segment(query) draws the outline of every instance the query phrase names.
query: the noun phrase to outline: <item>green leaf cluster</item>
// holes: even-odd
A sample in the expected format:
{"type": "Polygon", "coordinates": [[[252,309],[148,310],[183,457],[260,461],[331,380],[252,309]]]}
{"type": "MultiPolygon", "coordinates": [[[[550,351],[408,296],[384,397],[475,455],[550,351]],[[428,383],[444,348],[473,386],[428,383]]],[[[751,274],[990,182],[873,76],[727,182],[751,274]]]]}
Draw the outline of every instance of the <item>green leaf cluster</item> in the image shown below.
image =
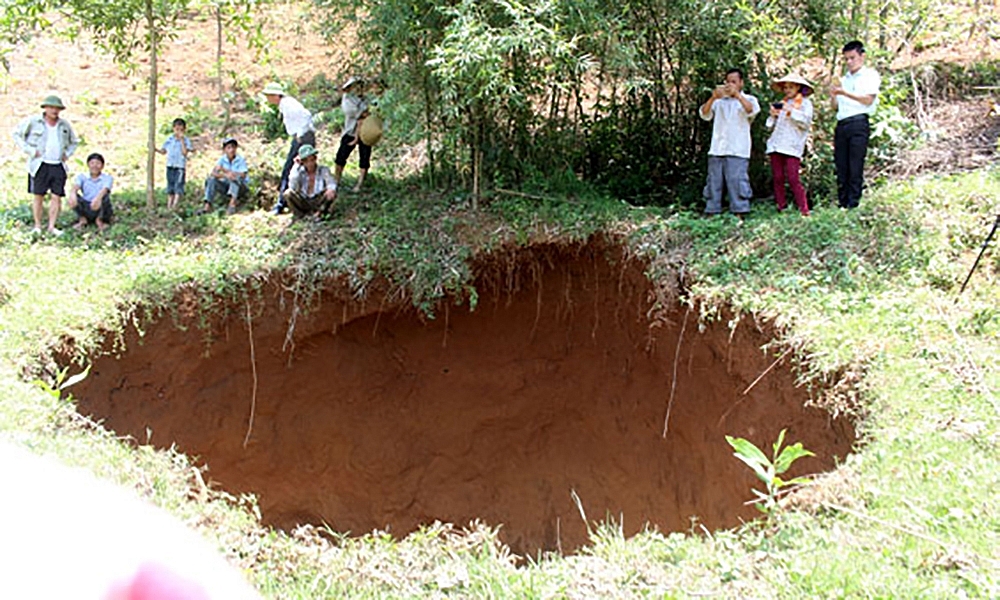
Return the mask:
{"type": "MultiPolygon", "coordinates": [[[[703,171],[711,131],[695,111],[730,66],[745,70],[748,90],[765,104],[774,95],[768,86],[775,77],[808,64],[807,75],[820,84],[839,72],[840,49],[848,39],[862,39],[870,49],[871,61],[884,69],[902,49],[913,46],[931,29],[940,30],[948,8],[942,0],[909,0],[890,4],[850,0],[793,0],[781,3],[745,0],[623,0],[619,2],[552,0],[530,3],[517,0],[313,0],[330,18],[322,18],[324,34],[333,42],[350,29],[359,37],[349,67],[351,74],[380,74],[394,91],[393,129],[412,143],[423,140],[427,147],[429,177],[467,186],[520,185],[535,172],[572,171],[632,203],[669,205],[698,199],[703,171]]],[[[891,153],[908,130],[891,109],[873,145],[891,153]]],[[[819,102],[814,146],[820,154],[830,141],[831,116],[825,102],[819,102]]],[[[806,185],[822,194],[832,184],[827,172],[814,169],[806,171],[806,185]]],[[[764,120],[759,118],[752,129],[757,153],[751,164],[763,166],[764,120]]],[[[756,187],[766,187],[766,169],[756,165],[751,173],[756,187]]]]}
{"type": "Polygon", "coordinates": [[[734,456],[748,466],[765,485],[765,492],[756,489],[752,490],[758,500],[755,505],[763,512],[770,513],[776,509],[779,495],[782,490],[792,486],[800,485],[809,481],[805,476],[785,480],[780,477],[790,469],[793,463],[801,458],[814,455],[814,453],[804,448],[801,442],[783,447],[786,430],[782,429],[772,447],[773,453],[770,459],[753,443],[743,438],[735,438],[727,435],[726,440],[734,450],[734,456]]]}

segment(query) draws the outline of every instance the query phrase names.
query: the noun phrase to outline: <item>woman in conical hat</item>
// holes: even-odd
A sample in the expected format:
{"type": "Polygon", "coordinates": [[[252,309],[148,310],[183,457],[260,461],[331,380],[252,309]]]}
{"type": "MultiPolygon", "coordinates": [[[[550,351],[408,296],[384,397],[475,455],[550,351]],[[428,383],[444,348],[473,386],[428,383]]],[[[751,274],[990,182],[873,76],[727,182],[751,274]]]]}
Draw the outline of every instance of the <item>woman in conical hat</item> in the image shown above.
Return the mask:
{"type": "MultiPolygon", "coordinates": [[[[345,118],[345,122],[341,140],[335,159],[334,177],[339,187],[342,174],[348,158],[356,145],[359,151],[359,177],[353,189],[356,192],[360,190],[370,167],[372,145],[366,143],[361,134],[364,122],[369,115],[370,99],[365,95],[366,82],[358,77],[351,77],[340,87],[343,94],[341,105],[345,118]]],[[[368,137],[368,141],[372,141],[372,137],[368,137]]]]}
{"type": "Polygon", "coordinates": [[[789,74],[772,82],[772,89],[782,94],[781,100],[772,104],[766,126],[773,131],[767,142],[766,152],[769,156],[772,170],[775,199],[780,212],[787,207],[785,188],[786,179],[791,189],[794,200],[802,216],[810,215],[805,191],[800,178],[801,162],[813,119],[813,105],[808,96],[813,92],[813,87],[806,79],[796,74],[789,74]]]}

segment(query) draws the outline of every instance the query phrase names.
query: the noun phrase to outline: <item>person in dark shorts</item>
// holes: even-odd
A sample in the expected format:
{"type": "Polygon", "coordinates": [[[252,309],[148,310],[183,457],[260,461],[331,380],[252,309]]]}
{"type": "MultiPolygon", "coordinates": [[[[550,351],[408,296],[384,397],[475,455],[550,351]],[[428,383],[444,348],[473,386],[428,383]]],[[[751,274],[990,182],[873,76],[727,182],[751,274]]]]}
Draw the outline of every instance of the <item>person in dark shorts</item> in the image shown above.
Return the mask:
{"type": "Polygon", "coordinates": [[[713,122],[713,132],[708,155],[708,175],[703,194],[706,200],[705,215],[716,215],[722,212],[723,190],[728,192],[730,212],[742,219],[750,210],[750,201],[753,194],[748,174],[748,169],[751,151],[751,123],[760,111],[759,102],[755,97],[743,92],[744,76],[740,68],[730,68],[725,75],[725,83],[715,88],[711,96],[699,109],[698,114],[703,120],[713,122]]]}
{"type": "Polygon", "coordinates": [[[79,231],[89,224],[96,224],[99,231],[103,231],[111,224],[113,216],[113,209],[110,194],[114,179],[108,174],[103,173],[105,162],[104,157],[98,153],[92,153],[87,158],[89,175],[79,174],[74,182],[71,194],[68,199],[69,207],[75,211],[78,216],[78,221],[73,227],[79,231]]]}
{"type": "Polygon", "coordinates": [[[48,224],[47,231],[54,236],[62,234],[56,225],[65,191],[67,175],[67,161],[79,145],[79,140],[68,121],[59,116],[65,106],[58,96],[50,95],[41,102],[43,112],[20,121],[13,134],[15,142],[28,156],[27,166],[28,174],[28,192],[33,195],[32,211],[34,220],[33,234],[41,234],[45,196],[49,194],[48,224]]]}

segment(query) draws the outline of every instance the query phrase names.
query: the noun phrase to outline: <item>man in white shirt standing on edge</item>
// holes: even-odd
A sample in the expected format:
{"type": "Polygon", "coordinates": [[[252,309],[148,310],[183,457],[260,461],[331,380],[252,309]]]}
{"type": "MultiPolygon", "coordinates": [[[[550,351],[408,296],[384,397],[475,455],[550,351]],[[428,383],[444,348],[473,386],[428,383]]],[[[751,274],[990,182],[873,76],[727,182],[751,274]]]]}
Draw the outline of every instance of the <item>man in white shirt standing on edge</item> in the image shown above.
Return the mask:
{"type": "Polygon", "coordinates": [[[709,153],[707,182],[704,191],[707,215],[721,214],[723,188],[728,190],[730,211],[741,219],[749,212],[752,193],[748,173],[751,144],[750,125],[755,116],[760,112],[759,102],[754,96],[742,93],[744,78],[741,69],[733,68],[726,72],[725,84],[717,87],[710,98],[699,109],[699,116],[706,121],[714,121],[712,139],[709,153]]]}
{"type": "Polygon", "coordinates": [[[847,72],[839,83],[835,82],[830,91],[837,113],[837,123],[835,131],[835,160],[838,190],[838,203],[841,208],[852,209],[858,206],[862,194],[864,167],[870,133],[870,116],[875,113],[880,85],[880,76],[875,69],[864,66],[865,52],[863,44],[857,40],[847,43],[842,50],[842,54],[847,67],[847,72]]]}
{"type": "Polygon", "coordinates": [[[55,227],[59,215],[67,177],[67,167],[66,162],[78,146],[79,141],[69,122],[59,116],[65,106],[57,95],[49,95],[41,104],[43,112],[24,119],[15,130],[13,136],[17,144],[28,156],[28,192],[33,195],[34,234],[40,234],[46,193],[50,195],[48,215],[48,232],[54,236],[63,233],[55,227]]]}
{"type": "Polygon", "coordinates": [[[316,146],[315,137],[315,129],[313,125],[311,112],[307,109],[296,99],[286,94],[282,85],[275,81],[266,85],[262,92],[270,104],[277,106],[287,133],[291,139],[291,145],[282,172],[279,188],[279,199],[274,208],[274,214],[281,214],[286,207],[284,195],[288,186],[289,176],[301,146],[306,145],[316,146]]]}

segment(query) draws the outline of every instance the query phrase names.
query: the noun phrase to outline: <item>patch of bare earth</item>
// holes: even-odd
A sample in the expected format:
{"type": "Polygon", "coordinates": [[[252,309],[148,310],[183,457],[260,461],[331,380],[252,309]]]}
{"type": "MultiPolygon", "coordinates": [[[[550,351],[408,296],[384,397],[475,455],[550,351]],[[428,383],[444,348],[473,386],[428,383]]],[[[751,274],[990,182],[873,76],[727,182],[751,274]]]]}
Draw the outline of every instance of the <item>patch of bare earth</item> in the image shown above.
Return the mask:
{"type": "Polygon", "coordinates": [[[653,291],[640,263],[625,258],[619,247],[597,240],[584,245],[545,245],[478,258],[476,284],[481,300],[475,310],[443,304],[436,320],[428,320],[378,291],[357,302],[340,283],[331,281],[315,311],[297,317],[289,338],[293,299],[274,281],[258,305],[234,307],[230,317],[214,320],[208,346],[193,314],[184,319],[185,330],[167,317],[146,325],[144,337],[131,331],[123,355],[95,357],[90,376],[76,388],[80,411],[102,420],[113,430],[162,447],[175,445],[207,464],[210,477],[230,491],[258,493],[264,521],[280,527],[324,522],[337,531],[360,534],[381,528],[400,537],[434,520],[465,524],[477,518],[501,527],[501,538],[517,552],[576,549],[588,541],[581,508],[589,520],[619,519],[630,536],[649,524],[664,530],[689,530],[695,520],[710,528],[730,527],[757,515],[747,504],[756,480],[732,454],[724,435],[743,436],[766,448],[783,429],[818,455],[796,464],[796,475],[829,470],[851,450],[855,437],[851,422],[813,406],[793,373],[762,349],[772,333],[743,319],[733,332],[724,322],[699,324],[695,314],[676,304],[663,313],[653,310],[653,291]]]}
{"type": "Polygon", "coordinates": [[[904,178],[927,172],[944,173],[968,170],[984,167],[996,159],[1000,132],[1000,89],[997,96],[984,95],[978,98],[942,100],[938,99],[927,99],[920,102],[916,110],[916,117],[923,136],[913,148],[905,150],[885,171],[890,176],[904,178]]]}
{"type": "MultiPolygon", "coordinates": [[[[76,173],[85,170],[84,157],[90,152],[102,152],[108,161],[107,170],[116,178],[116,187],[145,187],[145,149],[148,100],[148,57],[137,52],[135,73],[127,73],[96,45],[90,35],[84,32],[71,38],[56,34],[68,25],[57,18],[54,27],[16,50],[10,58],[10,72],[0,72],[0,131],[11,132],[22,118],[40,111],[38,104],[48,93],[58,94],[67,106],[62,116],[70,121],[83,142],[71,165],[76,173]]],[[[267,47],[263,52],[249,47],[244,39],[223,42],[223,81],[226,93],[236,93],[232,108],[237,113],[245,110],[247,96],[255,94],[271,79],[303,85],[322,74],[333,80],[352,72],[349,47],[354,37],[346,33],[342,43],[327,45],[317,33],[303,26],[302,14],[310,9],[310,3],[279,3],[258,11],[254,19],[266,21],[267,47]]],[[[164,41],[159,59],[159,98],[157,123],[164,124],[191,111],[193,107],[219,118],[223,113],[216,74],[216,24],[209,12],[189,14],[174,37],[164,41]]],[[[279,168],[284,156],[277,150],[267,147],[247,130],[235,125],[225,133],[238,137],[252,170],[279,168]]],[[[221,130],[208,130],[193,139],[196,152],[189,182],[200,180],[219,156],[221,130]]],[[[5,164],[23,165],[22,156],[8,132],[0,137],[0,168],[5,164]]],[[[157,157],[157,186],[166,185],[162,159],[157,157]]],[[[242,113],[242,121],[257,119],[256,115],[242,113]]],[[[321,138],[336,135],[336,131],[323,132],[321,138]]],[[[158,146],[168,134],[157,134],[158,146]]]]}

